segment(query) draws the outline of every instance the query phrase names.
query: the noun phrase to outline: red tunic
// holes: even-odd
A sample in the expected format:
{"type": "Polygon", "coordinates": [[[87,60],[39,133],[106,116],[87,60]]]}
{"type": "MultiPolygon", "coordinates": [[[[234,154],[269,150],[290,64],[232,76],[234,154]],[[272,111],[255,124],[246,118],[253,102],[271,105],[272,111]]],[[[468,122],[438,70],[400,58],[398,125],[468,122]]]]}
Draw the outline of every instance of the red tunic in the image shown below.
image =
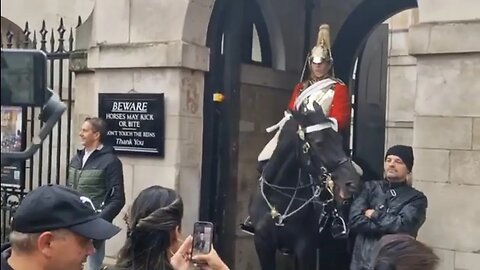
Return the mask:
{"type": "MultiPolygon", "coordinates": [[[[351,105],[348,88],[345,84],[337,82],[334,86],[334,94],[330,111],[328,116],[336,119],[338,123],[339,132],[340,131],[349,126],[349,122],[351,113],[351,105]]],[[[296,98],[300,95],[301,91],[304,87],[303,83],[298,83],[295,87],[292,94],[288,107],[289,110],[295,110],[295,106],[294,106],[296,98]]]]}

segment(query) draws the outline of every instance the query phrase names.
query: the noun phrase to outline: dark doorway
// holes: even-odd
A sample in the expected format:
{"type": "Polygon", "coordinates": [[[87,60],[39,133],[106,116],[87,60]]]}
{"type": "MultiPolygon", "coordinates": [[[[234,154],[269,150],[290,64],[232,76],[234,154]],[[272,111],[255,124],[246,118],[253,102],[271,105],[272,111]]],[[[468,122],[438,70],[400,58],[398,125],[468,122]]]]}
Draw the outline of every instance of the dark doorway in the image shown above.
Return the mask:
{"type": "Polygon", "coordinates": [[[393,0],[389,1],[379,0],[364,0],[348,17],[342,26],[335,40],[332,51],[335,62],[335,71],[337,76],[351,86],[356,85],[355,89],[362,92],[352,93],[360,96],[355,98],[354,111],[354,142],[352,152],[353,159],[361,165],[364,170],[366,179],[374,179],[382,176],[383,168],[382,162],[384,150],[385,134],[386,82],[380,75],[386,76],[387,65],[383,65],[383,71],[381,63],[382,56],[378,55],[383,51],[372,51],[373,47],[380,45],[373,43],[366,44],[368,39],[373,35],[377,41],[382,42],[380,30],[374,35],[375,28],[387,19],[401,11],[417,7],[417,0],[393,0]],[[355,81],[351,78],[358,58],[358,64],[357,77],[355,81]],[[375,71],[378,82],[374,83],[373,78],[375,71]],[[355,119],[358,115],[359,119],[355,119]]]}
{"type": "Polygon", "coordinates": [[[256,0],[216,0],[214,7],[207,35],[207,45],[210,49],[210,69],[205,78],[202,174],[200,210],[200,219],[210,221],[215,224],[215,245],[218,252],[228,265],[234,265],[235,241],[236,220],[238,152],[239,121],[240,105],[240,64],[245,63],[270,67],[272,62],[269,37],[267,27],[256,0]],[[254,55],[252,40],[259,40],[260,57],[254,55]],[[213,94],[220,94],[224,97],[223,101],[214,101],[213,94]]]}
{"type": "MultiPolygon", "coordinates": [[[[255,0],[216,0],[207,35],[207,45],[210,49],[210,69],[205,78],[203,142],[202,174],[200,212],[200,219],[214,222],[216,231],[215,244],[216,248],[229,265],[235,265],[235,230],[238,224],[235,224],[237,194],[240,93],[240,64],[245,63],[271,66],[272,59],[266,24],[255,0]],[[261,52],[261,61],[252,58],[252,36],[254,32],[259,36],[261,52]],[[225,99],[221,102],[215,102],[212,96],[216,93],[222,94],[225,99]]],[[[380,64],[386,59],[381,57],[374,61],[373,51],[367,48],[362,54],[364,47],[371,47],[366,43],[374,28],[391,16],[403,10],[418,6],[415,0],[364,0],[349,16],[337,36],[333,49],[336,75],[348,84],[353,85],[351,79],[356,59],[360,58],[359,76],[357,82],[364,87],[355,94],[359,95],[368,90],[375,88],[374,93],[364,93],[364,98],[358,97],[354,108],[359,119],[355,121],[356,125],[363,118],[373,122],[365,128],[356,128],[354,136],[359,136],[355,141],[353,155],[359,158],[368,156],[373,159],[365,161],[371,167],[372,175],[378,174],[378,162],[373,160],[383,159],[385,114],[385,82],[380,80],[376,85],[364,81],[363,77],[371,76],[369,72],[378,72],[387,66],[380,64]],[[374,131],[379,137],[372,141],[365,149],[358,146],[374,131]],[[375,102],[367,103],[375,97],[375,102]],[[382,143],[374,143],[379,139],[382,143]],[[371,112],[377,117],[371,117],[371,112]]]]}
{"type": "Polygon", "coordinates": [[[236,162],[238,151],[236,146],[238,139],[238,125],[232,124],[238,122],[238,84],[240,57],[240,44],[234,41],[240,39],[243,5],[240,0],[232,1],[221,1],[216,1],[209,27],[207,37],[207,46],[211,49],[210,62],[210,70],[205,76],[203,146],[200,212],[200,220],[209,221],[215,224],[214,229],[215,233],[214,244],[220,256],[231,266],[234,261],[234,247],[227,244],[233,242],[234,227],[231,220],[226,217],[235,211],[236,193],[236,174],[231,172],[236,170],[236,162]],[[223,95],[225,100],[217,103],[212,99],[215,93],[223,95]],[[234,7],[239,10],[235,15],[231,11],[234,7]]]}
{"type": "Polygon", "coordinates": [[[358,77],[355,98],[356,108],[354,118],[353,147],[355,150],[353,154],[353,158],[364,170],[364,175],[365,179],[381,179],[383,171],[383,154],[385,138],[385,123],[387,76],[388,48],[388,24],[382,24],[376,28],[369,38],[359,59],[356,73],[358,77]]]}

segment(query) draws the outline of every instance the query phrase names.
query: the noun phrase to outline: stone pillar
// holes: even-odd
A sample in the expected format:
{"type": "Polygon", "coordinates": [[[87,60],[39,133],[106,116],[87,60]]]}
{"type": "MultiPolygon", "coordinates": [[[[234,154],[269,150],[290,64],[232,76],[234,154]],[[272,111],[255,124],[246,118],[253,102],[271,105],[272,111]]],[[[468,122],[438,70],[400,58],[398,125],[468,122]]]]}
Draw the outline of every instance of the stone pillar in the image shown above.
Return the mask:
{"type": "MultiPolygon", "coordinates": [[[[167,5],[162,1],[144,0],[140,1],[118,0],[98,0],[89,21],[89,30],[82,31],[77,35],[83,35],[83,41],[77,41],[85,47],[83,54],[80,50],[73,64],[80,72],[76,72],[76,98],[75,111],[76,121],[73,128],[78,128],[83,118],[88,115],[98,116],[98,94],[103,93],[165,93],[165,158],[120,155],[123,164],[126,194],[126,206],[114,222],[125,229],[124,214],[140,191],[152,185],[160,185],[178,190],[183,199],[185,207],[183,225],[185,235],[190,234],[194,223],[198,218],[202,151],[203,99],[204,73],[209,67],[209,48],[182,40],[183,27],[187,5],[186,1],[172,1],[167,5]]],[[[123,230],[118,236],[107,242],[107,257],[114,257],[125,240],[126,230],[123,230]]]]}
{"type": "Polygon", "coordinates": [[[413,137],[415,152],[415,186],[425,192],[429,200],[428,214],[426,223],[421,230],[419,238],[434,247],[442,261],[440,269],[452,270],[457,269],[477,269],[480,262],[480,232],[479,228],[480,218],[480,181],[478,171],[480,167],[480,78],[480,22],[479,17],[480,1],[462,0],[454,2],[446,0],[424,1],[419,0],[419,12],[420,24],[410,28],[409,39],[409,50],[417,59],[417,79],[415,101],[414,132],[413,137]]]}

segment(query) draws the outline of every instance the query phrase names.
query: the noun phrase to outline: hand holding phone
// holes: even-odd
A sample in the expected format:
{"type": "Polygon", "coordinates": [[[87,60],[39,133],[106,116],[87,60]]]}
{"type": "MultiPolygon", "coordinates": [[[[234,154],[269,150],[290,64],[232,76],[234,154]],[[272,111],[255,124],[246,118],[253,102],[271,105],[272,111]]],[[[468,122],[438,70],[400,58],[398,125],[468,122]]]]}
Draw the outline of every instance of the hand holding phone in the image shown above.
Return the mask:
{"type": "Polygon", "coordinates": [[[203,269],[206,267],[206,269],[217,270],[227,270],[229,269],[221,259],[213,248],[213,244],[214,230],[212,222],[205,222],[199,221],[194,224],[193,240],[192,247],[192,261],[194,265],[203,269]]]}
{"type": "Polygon", "coordinates": [[[211,249],[213,238],[213,224],[210,222],[205,222],[199,221],[194,224],[193,236],[192,255],[193,256],[201,254],[208,254],[211,249]]]}
{"type": "Polygon", "coordinates": [[[170,263],[174,269],[179,270],[186,270],[191,269],[190,264],[190,255],[192,244],[192,240],[193,242],[192,236],[188,236],[175,253],[170,259],[170,263]]]}
{"type": "Polygon", "coordinates": [[[203,270],[229,270],[228,266],[224,263],[218,255],[212,245],[212,247],[210,253],[197,255],[192,259],[194,260],[202,263],[198,264],[197,262],[196,266],[198,266],[203,270]]]}

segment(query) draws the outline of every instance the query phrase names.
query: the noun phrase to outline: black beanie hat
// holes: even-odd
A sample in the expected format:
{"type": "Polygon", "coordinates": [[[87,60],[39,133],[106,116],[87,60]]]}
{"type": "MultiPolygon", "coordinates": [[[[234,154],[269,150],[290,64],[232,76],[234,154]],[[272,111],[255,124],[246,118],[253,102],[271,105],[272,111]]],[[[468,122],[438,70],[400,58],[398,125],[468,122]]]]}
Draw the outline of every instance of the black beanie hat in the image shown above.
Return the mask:
{"type": "Polygon", "coordinates": [[[412,147],[404,145],[395,145],[388,149],[385,156],[385,161],[388,155],[394,155],[400,157],[405,164],[408,169],[411,173],[414,162],[413,150],[412,147]]]}

